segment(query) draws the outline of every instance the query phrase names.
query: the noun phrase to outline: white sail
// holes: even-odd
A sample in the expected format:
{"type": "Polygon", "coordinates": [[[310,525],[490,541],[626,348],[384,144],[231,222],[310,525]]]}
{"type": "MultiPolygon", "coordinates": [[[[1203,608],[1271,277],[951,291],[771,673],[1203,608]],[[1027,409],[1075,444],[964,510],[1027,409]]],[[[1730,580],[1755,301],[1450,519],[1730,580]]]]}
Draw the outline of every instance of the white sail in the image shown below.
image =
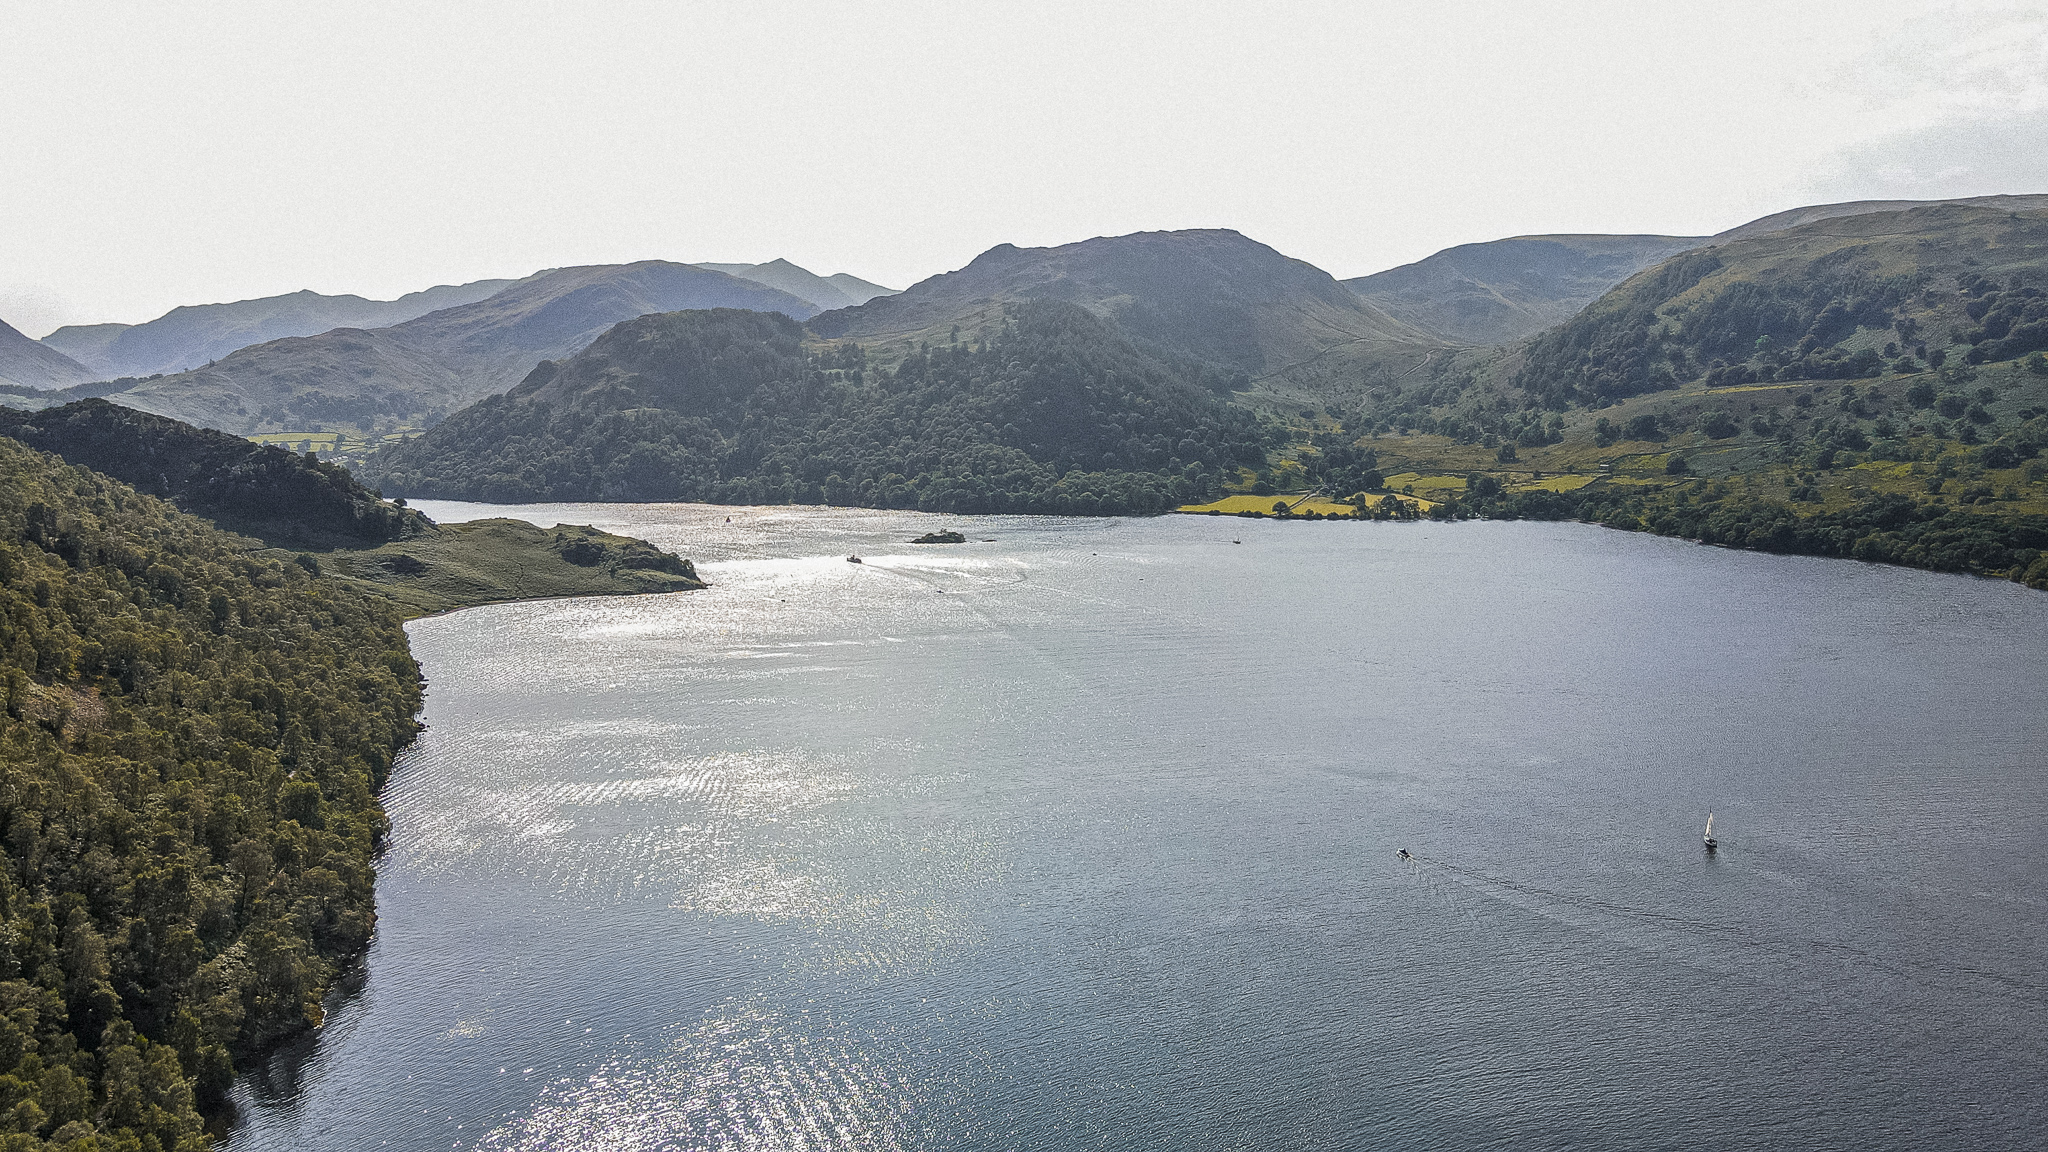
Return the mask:
{"type": "Polygon", "coordinates": [[[1704,836],[1711,837],[1711,832],[1714,816],[1711,812],[1705,828],[1704,836]]]}

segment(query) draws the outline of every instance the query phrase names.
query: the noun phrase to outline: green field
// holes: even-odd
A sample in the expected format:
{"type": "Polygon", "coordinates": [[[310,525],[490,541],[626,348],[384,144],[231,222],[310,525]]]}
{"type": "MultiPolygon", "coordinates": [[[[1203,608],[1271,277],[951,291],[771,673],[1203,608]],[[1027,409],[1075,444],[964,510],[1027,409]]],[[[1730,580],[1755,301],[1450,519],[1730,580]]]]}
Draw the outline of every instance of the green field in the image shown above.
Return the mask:
{"type": "MultiPolygon", "coordinates": [[[[1174,510],[1178,513],[1273,516],[1275,504],[1287,504],[1290,516],[1354,517],[1358,511],[1355,505],[1318,496],[1282,495],[1276,496],[1234,495],[1207,503],[1182,506],[1174,510]]],[[[1426,514],[1437,506],[1438,502],[1414,497],[1398,497],[1385,493],[1366,495],[1366,507],[1376,510],[1384,501],[1395,499],[1419,512],[1426,514]]]]}

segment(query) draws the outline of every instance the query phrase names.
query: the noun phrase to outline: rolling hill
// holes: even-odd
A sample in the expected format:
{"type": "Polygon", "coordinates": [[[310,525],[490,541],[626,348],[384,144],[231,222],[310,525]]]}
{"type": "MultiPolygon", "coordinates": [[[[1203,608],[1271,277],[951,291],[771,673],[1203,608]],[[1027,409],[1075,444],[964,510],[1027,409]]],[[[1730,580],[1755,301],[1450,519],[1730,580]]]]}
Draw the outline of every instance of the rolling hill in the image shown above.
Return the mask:
{"type": "Polygon", "coordinates": [[[517,387],[457,413],[416,439],[384,448],[360,469],[365,480],[397,495],[495,500],[694,500],[735,503],[833,503],[952,511],[1149,512],[1215,492],[1238,465],[1263,460],[1262,435],[1253,417],[1132,346],[1101,318],[1062,300],[1012,304],[975,340],[913,351],[890,367],[871,362],[857,344],[817,346],[787,317],[734,310],[688,311],[645,317],[620,325],[566,363],[544,362],[517,387]]]}
{"type": "Polygon", "coordinates": [[[401,323],[437,310],[480,301],[515,283],[510,280],[487,280],[458,285],[433,287],[389,301],[376,301],[353,295],[329,296],[307,291],[238,302],[179,307],[143,325],[105,324],[60,327],[43,341],[88,367],[98,380],[179,372],[205,365],[244,347],[289,337],[314,335],[337,328],[379,328],[401,323]]]}
{"type": "Polygon", "coordinates": [[[0,384],[35,390],[56,389],[92,380],[95,376],[90,370],[62,352],[27,336],[0,320],[0,384]]]}
{"type": "Polygon", "coordinates": [[[110,396],[123,405],[238,434],[283,430],[344,429],[362,433],[423,426],[477,399],[511,387],[541,359],[573,354],[619,321],[680,308],[733,307],[783,312],[801,320],[818,309],[789,294],[725,274],[661,260],[630,264],[555,269],[526,278],[482,301],[439,310],[391,327],[370,330],[346,328],[244,348],[207,367],[137,382],[110,396]]]}
{"type": "Polygon", "coordinates": [[[1517,237],[1450,248],[1414,263],[1341,283],[1380,310],[1442,340],[1465,345],[1507,344],[1560,323],[1636,272],[1706,240],[1702,237],[1639,235],[1550,235],[1517,237]]]}

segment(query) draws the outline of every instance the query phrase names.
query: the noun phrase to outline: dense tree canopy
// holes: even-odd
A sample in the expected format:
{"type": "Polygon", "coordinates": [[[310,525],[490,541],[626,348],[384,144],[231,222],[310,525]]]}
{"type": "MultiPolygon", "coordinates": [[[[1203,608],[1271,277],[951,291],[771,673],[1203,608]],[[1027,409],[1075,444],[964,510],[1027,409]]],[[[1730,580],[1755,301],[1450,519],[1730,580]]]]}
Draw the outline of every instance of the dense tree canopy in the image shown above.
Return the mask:
{"type": "Polygon", "coordinates": [[[387,504],[356,482],[344,467],[237,437],[93,398],[33,413],[0,408],[0,433],[131,485],[142,492],[174,501],[181,509],[214,519],[221,526],[286,547],[370,547],[427,530],[420,515],[387,504]]]}
{"type": "Polygon", "coordinates": [[[0,1149],[204,1149],[194,1098],[224,1089],[236,1059],[320,1020],[321,1000],[340,960],[363,947],[373,927],[371,855],[387,824],[375,797],[396,751],[412,737],[422,688],[394,607],[221,532],[127,486],[0,437],[0,669],[6,702],[0,730],[0,1090],[0,1149]]]}
{"type": "Polygon", "coordinates": [[[922,348],[891,368],[874,367],[856,345],[806,349],[801,327],[778,315],[722,310],[656,314],[623,324],[562,365],[545,363],[509,394],[483,401],[410,442],[384,451],[364,468],[365,478],[393,494],[495,500],[695,500],[732,503],[833,503],[964,512],[1149,513],[1214,494],[1239,465],[1263,463],[1263,440],[1256,420],[1178,370],[1128,344],[1096,317],[1073,305],[1044,301],[1019,307],[986,341],[922,348]]]}

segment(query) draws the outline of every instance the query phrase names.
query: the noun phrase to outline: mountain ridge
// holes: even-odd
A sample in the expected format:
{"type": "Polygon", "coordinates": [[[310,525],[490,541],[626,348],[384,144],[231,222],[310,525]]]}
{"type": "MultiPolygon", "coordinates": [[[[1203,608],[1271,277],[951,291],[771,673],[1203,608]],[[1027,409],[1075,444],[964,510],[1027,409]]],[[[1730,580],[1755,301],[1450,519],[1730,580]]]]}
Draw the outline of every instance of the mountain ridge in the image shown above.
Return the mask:
{"type": "Polygon", "coordinates": [[[485,395],[509,388],[542,359],[572,355],[616,323],[642,315],[694,306],[740,306],[810,317],[818,309],[801,299],[757,283],[683,264],[651,260],[622,265],[577,266],[539,272],[481,301],[440,310],[382,329],[336,329],[310,336],[290,337],[238,350],[208,367],[138,382],[110,395],[118,404],[237,434],[322,427],[356,428],[364,434],[427,424],[485,395]]]}
{"type": "Polygon", "coordinates": [[[27,336],[0,319],[0,383],[37,391],[63,388],[93,380],[91,370],[59,350],[27,336]]]}
{"type": "Polygon", "coordinates": [[[509,278],[431,287],[382,302],[351,294],[325,295],[308,290],[232,302],[179,306],[146,323],[61,326],[42,341],[70,356],[104,379],[185,371],[218,360],[242,348],[290,337],[315,335],[338,328],[374,329],[400,324],[437,310],[481,301],[517,282],[509,278]]]}
{"type": "Polygon", "coordinates": [[[1706,241],[1706,237],[1647,235],[1525,235],[1452,247],[1410,264],[1340,282],[1382,310],[1446,341],[1474,346],[1511,343],[1563,321],[1641,268],[1706,241]]]}
{"type": "Polygon", "coordinates": [[[820,276],[785,259],[778,258],[762,264],[744,264],[697,262],[692,266],[723,273],[762,284],[801,298],[823,310],[857,306],[879,296],[893,295],[896,291],[845,273],[820,276]]]}

